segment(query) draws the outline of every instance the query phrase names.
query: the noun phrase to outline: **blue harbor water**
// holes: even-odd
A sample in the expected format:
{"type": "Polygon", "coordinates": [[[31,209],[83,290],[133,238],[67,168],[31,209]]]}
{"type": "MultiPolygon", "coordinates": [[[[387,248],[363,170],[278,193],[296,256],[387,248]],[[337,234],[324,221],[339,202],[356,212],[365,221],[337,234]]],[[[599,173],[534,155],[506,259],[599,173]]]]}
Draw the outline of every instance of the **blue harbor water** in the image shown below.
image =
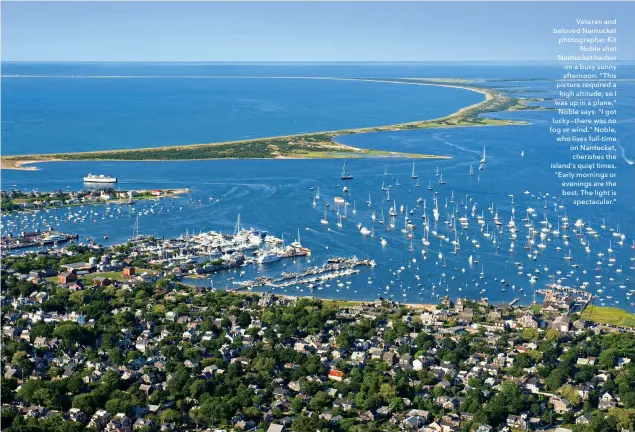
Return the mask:
{"type": "MultiPolygon", "coordinates": [[[[448,160],[415,160],[416,180],[411,178],[414,161],[403,159],[350,159],[347,166],[355,179],[341,181],[342,160],[227,160],[155,162],[75,162],[39,164],[40,171],[2,171],[3,189],[33,190],[82,190],[82,177],[90,172],[117,176],[120,189],[190,188],[192,192],[180,198],[140,202],[133,206],[89,206],[4,217],[4,232],[41,227],[44,220],[65,232],[78,232],[81,240],[109,235],[106,244],[124,242],[132,236],[137,213],[141,233],[171,237],[211,230],[232,232],[239,213],[244,226],[267,231],[291,243],[300,231],[302,243],[313,251],[311,256],[246,267],[244,276],[231,270],[214,275],[214,287],[233,286],[234,281],[321,265],[331,256],[354,256],[376,260],[376,268],[362,268],[359,274],[334,280],[312,291],[303,285],[275,291],[292,295],[313,295],[327,298],[373,300],[381,296],[409,303],[434,303],[443,295],[487,298],[494,303],[518,298],[523,305],[532,302],[534,291],[553,281],[594,292],[597,303],[635,310],[632,300],[635,247],[635,198],[633,169],[635,124],[635,84],[620,83],[618,133],[625,154],[617,160],[618,198],[613,206],[574,206],[570,199],[561,199],[559,182],[548,164],[569,159],[569,149],[555,144],[547,129],[552,112],[541,111],[492,114],[496,117],[528,120],[524,126],[484,127],[388,132],[338,137],[339,142],[365,148],[448,155],[448,160]],[[334,197],[343,197],[350,205],[339,229],[334,197]],[[553,227],[529,245],[526,237],[530,224],[540,232],[546,219],[553,227]],[[412,240],[402,230],[407,216],[415,227],[412,240]],[[396,202],[395,228],[389,231],[389,210],[396,202]],[[513,215],[518,233],[513,243],[508,224],[513,215]],[[485,145],[488,159],[482,171],[477,169],[485,145]],[[374,232],[374,237],[360,234],[358,223],[374,232]],[[75,213],[91,214],[80,224],[75,213]],[[321,224],[326,202],[328,225],[321,224]],[[424,234],[424,214],[429,222],[428,235],[424,234]],[[563,218],[567,217],[571,228],[562,228],[563,218]],[[438,221],[432,216],[437,198],[438,221]],[[466,217],[467,227],[462,229],[459,218],[466,217]],[[385,224],[378,223],[383,209],[385,224]],[[321,197],[313,203],[319,186],[321,197]],[[439,184],[438,170],[446,184],[439,184]],[[585,224],[575,228],[578,218],[585,224]],[[501,226],[493,220],[497,213],[501,226]]],[[[554,77],[553,67],[522,68],[485,66],[434,66],[434,71],[391,65],[386,71],[375,65],[362,72],[341,65],[312,72],[317,76],[406,76],[496,78],[502,81],[487,83],[517,94],[553,98],[553,81],[507,81],[515,78],[554,77]]],[[[307,131],[351,127],[370,99],[371,83],[268,80],[257,86],[264,104],[281,97],[269,85],[279,90],[287,84],[293,93],[321,92],[315,86],[335,85],[351,105],[336,107],[337,112],[346,112],[348,120],[322,112],[317,121],[308,113],[311,109],[329,111],[328,103],[297,97],[297,119],[307,131]]],[[[368,108],[365,122],[377,120],[377,124],[436,117],[478,100],[478,93],[440,88],[435,100],[406,101],[429,88],[385,84],[389,90],[405,91],[375,110],[368,108]],[[409,112],[421,102],[422,112],[409,112]]],[[[236,75],[284,75],[284,66],[246,66],[232,66],[236,75]]],[[[266,130],[289,134],[288,115],[270,116],[266,110],[261,113],[271,123],[266,130]]],[[[126,116],[131,123],[146,116],[161,116],[161,107],[142,113],[99,113],[115,124],[117,115],[126,116]]],[[[211,137],[241,135],[237,120],[208,131],[211,137]]],[[[174,128],[174,137],[187,134],[178,118],[163,117],[164,128],[174,128]]],[[[100,142],[106,143],[111,135],[133,143],[132,131],[105,131],[100,142]]],[[[78,105],[53,111],[70,125],[78,105]]],[[[4,153],[27,153],[16,141],[3,142],[4,153]]],[[[34,140],[28,152],[58,151],[34,140]]],[[[116,71],[82,70],[73,74],[121,74],[122,66],[116,71]]],[[[309,75],[309,71],[288,68],[286,75],[309,75]]],[[[236,107],[237,90],[228,97],[227,107],[236,107]]],[[[96,81],[91,85],[108,87],[110,80],[96,81]]],[[[9,114],[20,120],[25,114],[18,110],[9,114]]],[[[90,139],[82,132],[68,139],[90,139]]],[[[209,286],[210,279],[191,281],[209,286]]],[[[159,85],[152,77],[148,87],[159,85]]],[[[127,103],[117,98],[118,108],[127,103]]],[[[247,89],[242,98],[253,97],[247,89]]],[[[50,85],[67,85],[53,80],[50,85]]],[[[70,74],[68,70],[49,73],[70,74]]]]}

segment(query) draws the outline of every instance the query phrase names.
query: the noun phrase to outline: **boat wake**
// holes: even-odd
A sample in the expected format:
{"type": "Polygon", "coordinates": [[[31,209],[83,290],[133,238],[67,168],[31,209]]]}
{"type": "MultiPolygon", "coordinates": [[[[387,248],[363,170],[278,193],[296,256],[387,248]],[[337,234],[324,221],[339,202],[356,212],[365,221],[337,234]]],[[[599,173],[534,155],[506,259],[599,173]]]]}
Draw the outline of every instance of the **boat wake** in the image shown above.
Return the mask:
{"type": "Polygon", "coordinates": [[[621,149],[622,157],[626,163],[627,162],[630,165],[634,165],[635,163],[635,162],[627,158],[625,150],[621,145],[621,144],[617,143],[618,147],[621,149]]]}

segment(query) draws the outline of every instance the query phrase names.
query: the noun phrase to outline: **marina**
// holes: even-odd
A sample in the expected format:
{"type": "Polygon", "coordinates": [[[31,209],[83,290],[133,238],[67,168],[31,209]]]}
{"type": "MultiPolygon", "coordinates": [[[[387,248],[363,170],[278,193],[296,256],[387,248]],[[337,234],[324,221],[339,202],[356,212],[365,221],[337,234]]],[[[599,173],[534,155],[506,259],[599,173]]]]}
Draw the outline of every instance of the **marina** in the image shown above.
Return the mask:
{"type": "Polygon", "coordinates": [[[252,290],[255,287],[270,287],[273,289],[287,287],[294,285],[305,285],[310,289],[323,289],[326,281],[359,273],[360,271],[354,268],[358,266],[366,266],[373,267],[377,264],[371,260],[360,260],[355,257],[347,259],[345,258],[329,258],[328,262],[319,267],[316,266],[305,269],[300,273],[296,272],[289,273],[285,272],[281,273],[279,277],[261,276],[252,280],[232,282],[238,286],[237,290],[244,289],[252,290]]]}
{"type": "Polygon", "coordinates": [[[52,230],[42,231],[36,230],[38,231],[23,232],[16,236],[10,234],[0,238],[0,247],[2,251],[9,250],[22,249],[41,246],[51,245],[56,246],[60,244],[78,239],[79,235],[77,234],[69,234],[52,230]]]}

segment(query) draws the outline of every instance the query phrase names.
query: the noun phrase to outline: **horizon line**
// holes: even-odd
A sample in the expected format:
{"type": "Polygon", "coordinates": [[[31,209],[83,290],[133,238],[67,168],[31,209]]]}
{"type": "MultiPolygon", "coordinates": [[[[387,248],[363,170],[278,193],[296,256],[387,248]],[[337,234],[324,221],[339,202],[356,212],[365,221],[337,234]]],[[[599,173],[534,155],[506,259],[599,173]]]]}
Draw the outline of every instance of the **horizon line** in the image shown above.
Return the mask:
{"type": "MultiPolygon", "coordinates": [[[[158,63],[201,64],[418,64],[441,63],[535,63],[535,62],[559,65],[566,63],[558,60],[538,59],[514,60],[4,60],[0,59],[0,64],[5,63],[158,63]]],[[[614,62],[614,64],[629,63],[635,63],[635,59],[622,59],[614,62]]]]}

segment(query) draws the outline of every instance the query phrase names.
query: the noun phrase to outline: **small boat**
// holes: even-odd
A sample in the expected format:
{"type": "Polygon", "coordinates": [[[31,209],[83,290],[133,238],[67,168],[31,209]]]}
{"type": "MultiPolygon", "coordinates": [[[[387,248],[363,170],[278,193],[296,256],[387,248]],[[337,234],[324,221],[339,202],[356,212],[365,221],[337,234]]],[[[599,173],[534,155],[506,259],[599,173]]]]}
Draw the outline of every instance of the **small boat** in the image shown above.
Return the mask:
{"type": "Polygon", "coordinates": [[[487,162],[486,155],[485,146],[484,146],[482,158],[480,162],[481,164],[485,164],[487,162]]]}
{"type": "Polygon", "coordinates": [[[442,174],[441,172],[439,179],[439,184],[441,184],[442,185],[446,183],[443,179],[442,174]]]}

